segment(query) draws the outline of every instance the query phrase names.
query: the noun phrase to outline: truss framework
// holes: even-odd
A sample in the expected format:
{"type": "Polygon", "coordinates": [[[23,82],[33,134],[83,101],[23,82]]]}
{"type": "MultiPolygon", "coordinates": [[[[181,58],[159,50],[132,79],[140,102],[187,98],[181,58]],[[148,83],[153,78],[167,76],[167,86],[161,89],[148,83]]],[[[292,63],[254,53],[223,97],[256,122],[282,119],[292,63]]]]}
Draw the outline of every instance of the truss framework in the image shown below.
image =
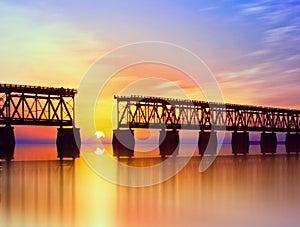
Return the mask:
{"type": "Polygon", "coordinates": [[[70,89],[46,87],[6,84],[0,84],[0,124],[11,125],[33,125],[56,126],[72,126],[74,122],[74,98],[77,93],[76,89],[70,89]]]}
{"type": "Polygon", "coordinates": [[[132,96],[114,96],[117,101],[117,113],[118,128],[155,128],[203,130],[210,130],[249,131],[291,132],[299,132],[300,120],[300,111],[298,110],[243,105],[215,103],[192,100],[184,100],[154,97],[132,96]]]}

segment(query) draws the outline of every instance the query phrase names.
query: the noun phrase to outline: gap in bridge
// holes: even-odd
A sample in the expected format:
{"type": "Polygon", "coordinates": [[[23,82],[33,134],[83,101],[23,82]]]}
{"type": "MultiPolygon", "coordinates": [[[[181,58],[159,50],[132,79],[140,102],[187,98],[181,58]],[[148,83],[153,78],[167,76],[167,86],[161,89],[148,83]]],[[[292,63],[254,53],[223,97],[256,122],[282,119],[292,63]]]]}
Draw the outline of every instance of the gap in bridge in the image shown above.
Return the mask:
{"type": "Polygon", "coordinates": [[[57,127],[32,126],[14,126],[14,128],[16,143],[14,161],[25,160],[57,160],[57,153],[55,144],[56,142],[57,131],[57,127]]]}

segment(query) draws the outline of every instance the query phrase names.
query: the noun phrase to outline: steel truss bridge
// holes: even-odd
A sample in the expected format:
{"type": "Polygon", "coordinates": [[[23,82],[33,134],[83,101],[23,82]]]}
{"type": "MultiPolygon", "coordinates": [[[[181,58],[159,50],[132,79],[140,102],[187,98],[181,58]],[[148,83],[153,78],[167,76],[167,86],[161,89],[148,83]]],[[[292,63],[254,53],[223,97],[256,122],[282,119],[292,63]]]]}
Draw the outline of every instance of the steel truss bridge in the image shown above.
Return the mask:
{"type": "Polygon", "coordinates": [[[57,133],[57,139],[56,141],[58,156],[61,159],[65,157],[70,157],[74,159],[79,157],[80,149],[80,133],[78,128],[75,128],[74,111],[74,98],[77,93],[77,90],[71,89],[49,87],[33,86],[9,84],[0,84],[0,125],[6,125],[0,128],[0,159],[5,159],[9,161],[14,158],[15,138],[13,125],[28,125],[51,126],[55,126],[59,127],[57,133]]]}
{"type": "Polygon", "coordinates": [[[33,125],[56,126],[72,126],[74,121],[74,97],[78,90],[73,89],[57,88],[49,87],[33,86],[9,84],[0,84],[0,124],[11,125],[33,125]]]}
{"type": "Polygon", "coordinates": [[[284,132],[299,132],[300,122],[300,111],[298,110],[257,106],[218,103],[193,100],[185,100],[155,97],[133,96],[115,96],[117,103],[117,113],[118,129],[145,128],[187,129],[204,131],[213,129],[218,130],[243,131],[284,132]]]}

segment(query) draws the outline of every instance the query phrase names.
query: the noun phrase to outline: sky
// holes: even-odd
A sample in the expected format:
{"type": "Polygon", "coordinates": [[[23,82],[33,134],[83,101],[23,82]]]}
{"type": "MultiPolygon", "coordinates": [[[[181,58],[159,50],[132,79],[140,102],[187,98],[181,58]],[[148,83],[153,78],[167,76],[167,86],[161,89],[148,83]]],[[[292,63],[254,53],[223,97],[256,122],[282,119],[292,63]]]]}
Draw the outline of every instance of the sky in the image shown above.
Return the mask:
{"type": "MultiPolygon", "coordinates": [[[[222,91],[225,102],[270,106],[299,109],[300,85],[300,0],[272,1],[267,0],[257,1],[206,0],[200,1],[167,0],[163,1],[82,1],[50,1],[46,0],[38,1],[0,1],[0,63],[1,83],[8,83],[77,88],[83,78],[95,61],[116,48],[133,43],[147,41],[157,41],[175,44],[187,49],[202,59],[214,75],[222,91]]],[[[143,92],[157,95],[162,87],[154,84],[151,91],[146,89],[138,90],[138,86],[129,88],[129,81],[134,82],[134,78],[144,78],[164,75],[165,79],[183,84],[179,79],[174,80],[174,71],[148,64],[138,66],[134,69],[126,69],[114,76],[119,80],[108,82],[106,90],[120,92],[127,87],[127,91],[132,93],[143,92]]],[[[16,132],[18,140],[54,140],[56,135],[56,129],[18,127],[16,132]]],[[[98,103],[104,102],[107,107],[110,117],[113,98],[107,96],[113,92],[108,92],[100,97],[98,103]]],[[[194,98],[198,98],[194,84],[184,86],[184,90],[194,98]]],[[[101,121],[96,127],[107,134],[112,133],[108,121],[102,125],[101,121]]],[[[165,94],[174,97],[172,85],[165,94]]],[[[117,59],[111,59],[113,65],[117,59]]]]}

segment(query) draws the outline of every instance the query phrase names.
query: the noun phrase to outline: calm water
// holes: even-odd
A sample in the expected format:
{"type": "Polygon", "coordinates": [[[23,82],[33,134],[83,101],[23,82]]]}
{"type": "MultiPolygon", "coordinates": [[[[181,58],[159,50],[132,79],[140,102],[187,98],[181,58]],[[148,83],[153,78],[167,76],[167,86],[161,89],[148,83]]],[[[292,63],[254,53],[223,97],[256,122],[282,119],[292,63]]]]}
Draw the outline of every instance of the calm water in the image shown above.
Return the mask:
{"type": "MultiPolygon", "coordinates": [[[[0,226],[122,226],[231,226],[300,226],[299,212],[300,206],[300,159],[295,155],[283,155],[284,148],[279,146],[279,154],[272,156],[268,155],[264,156],[259,155],[259,146],[251,146],[252,155],[234,157],[230,155],[230,146],[226,145],[221,149],[221,154],[207,171],[199,174],[198,169],[200,161],[200,157],[193,157],[187,166],[175,176],[163,183],[153,186],[141,188],[130,188],[122,186],[117,186],[103,179],[90,169],[83,158],[78,159],[74,162],[66,160],[61,163],[56,158],[55,145],[30,146],[26,145],[16,147],[15,160],[8,166],[4,161],[0,167],[0,226]]],[[[150,152],[138,154],[132,163],[138,164],[145,161],[141,156],[151,156],[150,152]]],[[[191,149],[188,145],[182,145],[181,151],[191,149]]],[[[160,159],[148,159],[150,164],[160,159]]],[[[110,153],[111,149],[107,147],[105,152],[110,153]]],[[[152,173],[158,175],[162,173],[152,173]]]]}

